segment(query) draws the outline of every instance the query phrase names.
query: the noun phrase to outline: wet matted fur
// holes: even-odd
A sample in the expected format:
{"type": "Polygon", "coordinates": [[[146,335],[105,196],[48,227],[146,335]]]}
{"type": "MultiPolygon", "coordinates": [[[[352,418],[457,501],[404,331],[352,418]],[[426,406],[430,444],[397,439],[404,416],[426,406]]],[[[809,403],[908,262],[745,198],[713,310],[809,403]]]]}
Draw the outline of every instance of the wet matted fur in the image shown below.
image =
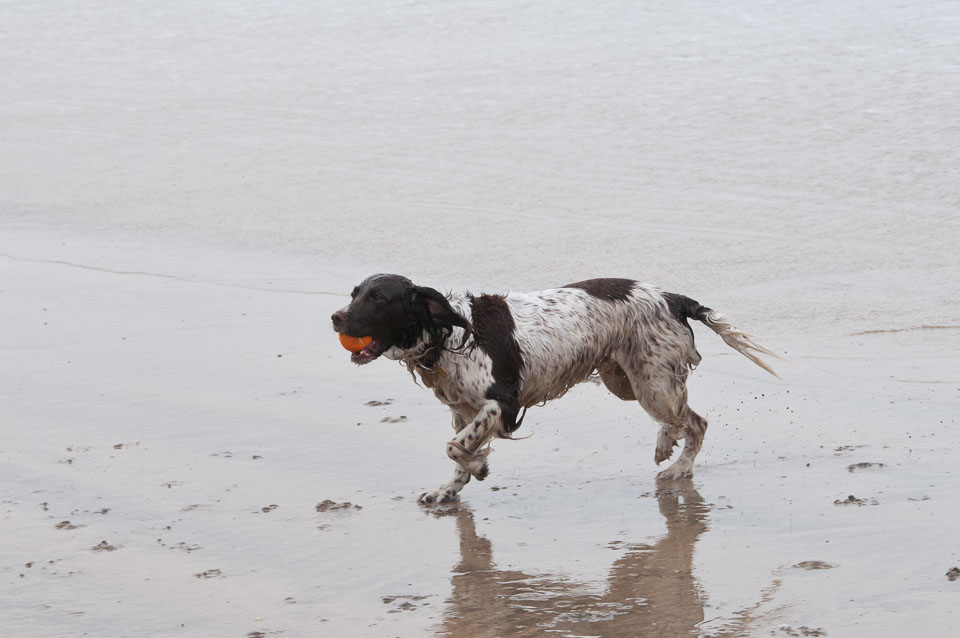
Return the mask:
{"type": "Polygon", "coordinates": [[[677,460],[658,475],[665,479],[689,478],[708,423],[687,405],[686,378],[701,360],[687,319],[699,320],[716,332],[727,344],[770,373],[776,374],[758,355],[777,356],[734,327],[722,315],[683,295],[662,292],[651,286],[627,279],[593,279],[537,292],[500,295],[443,294],[431,288],[417,286],[401,275],[379,274],[369,277],[353,290],[351,303],[332,315],[333,329],[351,336],[372,336],[372,343],[351,357],[356,364],[366,364],[381,356],[400,361],[451,410],[455,435],[445,449],[457,466],[451,481],[419,497],[420,504],[454,501],[472,476],[482,481],[488,474],[489,442],[496,437],[509,439],[522,420],[521,411],[559,397],[596,372],[609,390],[623,400],[637,401],[660,426],[654,459],[657,464],[671,457],[678,440],[686,442],[677,460]]]}

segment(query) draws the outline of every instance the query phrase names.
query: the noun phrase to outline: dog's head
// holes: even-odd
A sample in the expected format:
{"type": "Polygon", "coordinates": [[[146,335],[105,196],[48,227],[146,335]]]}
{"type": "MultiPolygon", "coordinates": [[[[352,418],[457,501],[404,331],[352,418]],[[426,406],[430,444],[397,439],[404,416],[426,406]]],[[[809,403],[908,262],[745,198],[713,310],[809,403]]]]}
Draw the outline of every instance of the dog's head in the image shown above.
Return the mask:
{"type": "Polygon", "coordinates": [[[463,344],[471,330],[469,321],[454,310],[449,301],[443,294],[431,288],[416,286],[406,277],[390,274],[378,274],[367,278],[352,291],[350,304],[334,313],[331,318],[334,331],[357,337],[372,337],[371,343],[350,358],[356,364],[367,364],[392,349],[408,350],[425,341],[443,341],[458,327],[464,329],[463,344]]]}

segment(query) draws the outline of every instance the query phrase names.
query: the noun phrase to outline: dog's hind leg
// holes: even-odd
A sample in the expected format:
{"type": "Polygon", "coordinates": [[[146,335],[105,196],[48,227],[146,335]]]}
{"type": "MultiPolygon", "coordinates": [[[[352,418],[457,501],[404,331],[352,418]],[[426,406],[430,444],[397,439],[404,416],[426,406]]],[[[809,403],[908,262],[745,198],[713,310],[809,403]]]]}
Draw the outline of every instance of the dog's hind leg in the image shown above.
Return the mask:
{"type": "Polygon", "coordinates": [[[666,469],[658,474],[658,478],[665,479],[676,479],[692,477],[694,461],[701,448],[703,439],[708,425],[707,421],[687,406],[680,416],[684,424],[684,447],[678,459],[666,469]]]}
{"type": "Polygon", "coordinates": [[[708,423],[688,406],[686,385],[687,369],[684,365],[672,365],[664,360],[640,362],[623,361],[621,364],[629,378],[639,403],[652,418],[661,424],[654,459],[657,464],[671,457],[678,440],[684,440],[684,448],[675,462],[657,476],[663,479],[691,478],[694,461],[700,450],[708,423]]]}
{"type": "Polygon", "coordinates": [[[664,424],[661,424],[657,440],[654,459],[657,466],[663,461],[669,459],[673,454],[673,448],[678,445],[677,439],[671,434],[671,428],[664,424]]]}
{"type": "MultiPolygon", "coordinates": [[[[626,401],[636,401],[637,397],[630,378],[619,364],[611,359],[607,359],[598,366],[599,375],[604,384],[613,394],[626,401]]],[[[661,424],[656,446],[655,457],[655,463],[659,465],[663,461],[669,459],[673,454],[673,448],[677,446],[677,436],[683,437],[676,429],[665,424],[661,424]]]]}
{"type": "Polygon", "coordinates": [[[422,494],[418,499],[419,504],[429,504],[459,501],[459,493],[470,480],[472,475],[483,481],[489,471],[486,459],[490,449],[475,451],[492,438],[498,430],[499,406],[494,402],[496,410],[488,410],[489,405],[479,412],[471,420],[468,414],[461,410],[453,410],[452,424],[456,434],[453,440],[447,444],[447,454],[456,464],[453,479],[436,489],[422,494]]]}
{"type": "MultiPolygon", "coordinates": [[[[614,359],[605,359],[598,367],[598,372],[604,384],[613,394],[626,401],[636,401],[637,397],[631,379],[620,365],[614,359]]],[[[662,424],[658,436],[655,454],[655,463],[659,465],[663,461],[669,459],[673,453],[673,448],[677,446],[677,433],[669,426],[662,424]]]]}

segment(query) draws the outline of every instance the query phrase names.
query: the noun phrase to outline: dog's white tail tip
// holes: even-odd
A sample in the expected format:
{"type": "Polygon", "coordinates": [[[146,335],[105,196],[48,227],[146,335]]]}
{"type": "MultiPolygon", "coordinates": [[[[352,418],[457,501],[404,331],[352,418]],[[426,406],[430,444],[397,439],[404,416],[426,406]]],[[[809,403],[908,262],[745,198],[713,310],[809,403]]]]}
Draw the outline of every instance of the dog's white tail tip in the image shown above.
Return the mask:
{"type": "Polygon", "coordinates": [[[760,367],[778,379],[783,380],[764,359],[757,355],[762,355],[783,361],[787,361],[784,357],[755,342],[751,336],[739,330],[721,314],[712,310],[702,321],[719,335],[727,345],[739,352],[760,367]]]}

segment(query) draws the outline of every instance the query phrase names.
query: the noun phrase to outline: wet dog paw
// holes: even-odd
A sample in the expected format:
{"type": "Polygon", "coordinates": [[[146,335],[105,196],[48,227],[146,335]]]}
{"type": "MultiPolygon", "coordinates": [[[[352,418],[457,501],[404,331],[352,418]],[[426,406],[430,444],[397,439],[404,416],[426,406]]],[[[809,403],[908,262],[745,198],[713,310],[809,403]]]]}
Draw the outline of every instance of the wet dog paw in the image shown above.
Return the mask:
{"type": "Polygon", "coordinates": [[[423,493],[418,499],[418,503],[421,505],[427,505],[458,502],[459,500],[459,495],[453,490],[449,489],[447,490],[435,490],[423,493]]]}
{"type": "Polygon", "coordinates": [[[692,468],[679,468],[674,465],[661,472],[656,477],[661,480],[673,480],[688,479],[692,477],[692,468]]]}
{"type": "Polygon", "coordinates": [[[482,482],[489,474],[489,466],[487,462],[483,462],[481,466],[475,470],[472,469],[470,470],[473,477],[482,482]]]}
{"type": "Polygon", "coordinates": [[[674,449],[678,444],[674,441],[671,445],[667,441],[663,444],[658,443],[655,453],[655,464],[659,465],[662,462],[672,457],[674,449]]]}
{"type": "Polygon", "coordinates": [[[673,455],[674,449],[678,445],[677,441],[667,434],[662,431],[661,432],[658,437],[655,452],[655,464],[659,465],[662,461],[669,459],[673,455]]]}

